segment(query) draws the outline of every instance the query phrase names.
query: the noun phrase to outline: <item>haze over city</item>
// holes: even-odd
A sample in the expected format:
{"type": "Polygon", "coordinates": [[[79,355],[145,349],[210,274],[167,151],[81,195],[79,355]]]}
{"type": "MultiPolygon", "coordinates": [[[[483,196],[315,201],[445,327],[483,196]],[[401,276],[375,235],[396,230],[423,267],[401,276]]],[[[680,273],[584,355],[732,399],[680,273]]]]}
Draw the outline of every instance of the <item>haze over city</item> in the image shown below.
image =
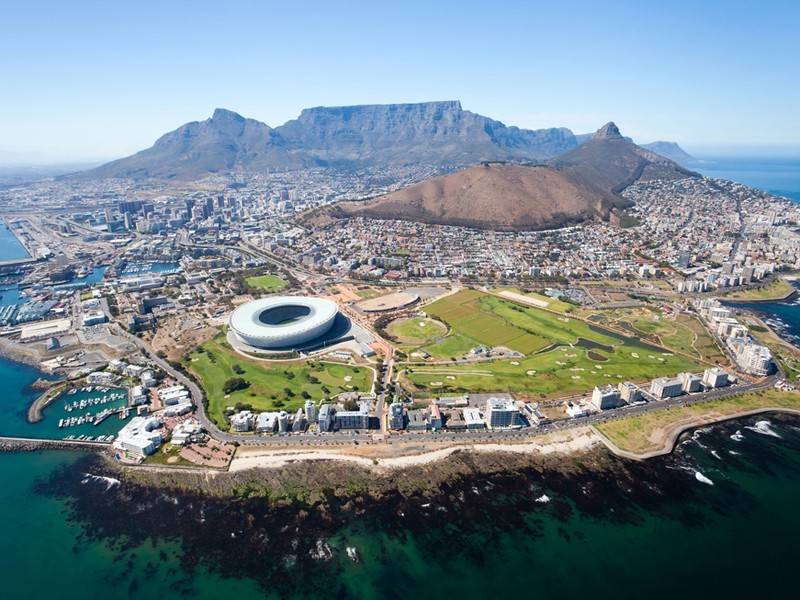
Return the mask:
{"type": "Polygon", "coordinates": [[[205,119],[219,106],[275,126],[294,118],[306,107],[460,99],[464,108],[524,128],[569,127],[574,133],[587,133],[612,119],[637,141],[672,140],[695,153],[732,152],[783,155],[798,153],[800,89],[796,24],[800,9],[795,2],[770,2],[768,11],[747,2],[674,2],[644,7],[636,2],[505,3],[502,10],[484,3],[468,2],[408,2],[400,12],[395,5],[367,2],[348,5],[348,11],[329,3],[271,6],[256,2],[210,3],[143,3],[133,8],[113,4],[41,2],[11,3],[3,8],[4,34],[0,40],[0,80],[6,82],[0,102],[0,163],[72,163],[116,158],[146,148],[160,135],[188,121],[205,119]]]}

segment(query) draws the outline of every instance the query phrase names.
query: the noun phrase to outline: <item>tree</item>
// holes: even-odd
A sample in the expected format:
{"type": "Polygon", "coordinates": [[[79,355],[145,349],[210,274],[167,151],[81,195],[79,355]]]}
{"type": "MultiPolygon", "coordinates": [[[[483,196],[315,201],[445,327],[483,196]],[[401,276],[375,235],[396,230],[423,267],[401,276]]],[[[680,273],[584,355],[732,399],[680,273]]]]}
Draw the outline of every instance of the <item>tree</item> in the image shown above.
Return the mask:
{"type": "Polygon", "coordinates": [[[232,367],[232,369],[235,373],[239,374],[243,374],[245,372],[243,368],[238,364],[234,364],[232,367]]]}
{"type": "Polygon", "coordinates": [[[246,389],[250,384],[244,379],[240,377],[233,377],[228,379],[224,382],[223,391],[226,395],[236,391],[246,389]]]}

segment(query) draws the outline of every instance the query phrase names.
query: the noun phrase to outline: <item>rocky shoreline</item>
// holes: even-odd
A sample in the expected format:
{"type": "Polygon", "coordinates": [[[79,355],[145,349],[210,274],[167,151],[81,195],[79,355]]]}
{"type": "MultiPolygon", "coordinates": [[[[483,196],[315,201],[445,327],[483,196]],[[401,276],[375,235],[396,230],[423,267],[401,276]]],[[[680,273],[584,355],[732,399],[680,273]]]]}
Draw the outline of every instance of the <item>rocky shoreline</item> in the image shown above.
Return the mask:
{"type": "MultiPolygon", "coordinates": [[[[182,471],[153,468],[124,468],[103,454],[88,455],[70,463],[36,485],[38,493],[66,500],[69,518],[82,524],[87,538],[108,541],[121,553],[147,542],[179,541],[181,562],[189,574],[197,567],[210,568],[225,576],[252,579],[280,597],[291,595],[299,575],[303,577],[304,592],[312,596],[341,597],[342,591],[330,587],[345,566],[358,560],[365,539],[406,540],[409,536],[425,547],[425,554],[444,561],[462,551],[466,540],[517,531],[536,537],[538,519],[565,522],[578,515],[636,525],[644,512],[655,512],[697,527],[696,509],[703,506],[725,512],[732,489],[723,477],[712,482],[699,476],[693,452],[707,454],[726,443],[735,443],[741,452],[725,453],[725,463],[763,470],[780,458],[785,441],[769,447],[758,439],[778,439],[752,432],[750,445],[738,441],[741,430],[758,430],[759,417],[748,417],[681,434],[675,452],[642,462],[624,459],[597,445],[573,454],[555,454],[456,451],[445,460],[378,472],[363,465],[329,461],[300,461],[273,468],[250,469],[232,472],[182,471]],[[701,434],[704,443],[691,444],[701,434]],[[725,494],[708,494],[713,489],[725,494]]],[[[769,418],[794,427],[798,418],[776,414],[769,418]]]]}

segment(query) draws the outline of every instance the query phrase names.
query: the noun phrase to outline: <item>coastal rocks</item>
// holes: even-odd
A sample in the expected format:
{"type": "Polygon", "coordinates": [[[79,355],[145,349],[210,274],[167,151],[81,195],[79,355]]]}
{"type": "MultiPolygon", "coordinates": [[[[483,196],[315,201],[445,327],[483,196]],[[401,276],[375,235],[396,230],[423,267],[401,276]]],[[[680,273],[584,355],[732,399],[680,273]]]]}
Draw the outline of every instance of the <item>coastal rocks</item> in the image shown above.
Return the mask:
{"type": "Polygon", "coordinates": [[[21,451],[28,452],[43,450],[67,450],[91,452],[96,452],[104,450],[108,447],[106,444],[86,442],[50,440],[39,440],[16,438],[0,438],[0,452],[17,452],[21,451]]]}
{"type": "MultiPolygon", "coordinates": [[[[457,452],[445,461],[382,474],[371,473],[351,464],[297,462],[280,469],[219,474],[207,482],[199,473],[167,473],[141,469],[125,470],[97,456],[82,457],[37,485],[37,492],[65,500],[69,518],[82,524],[86,536],[134,547],[151,541],[168,540],[178,542],[185,569],[210,568],[224,576],[252,578],[277,597],[291,596],[300,577],[308,597],[349,597],[337,575],[349,568],[368,568],[387,549],[410,540],[423,556],[435,557],[440,564],[465,559],[481,564],[488,543],[508,533],[535,539],[554,526],[566,538],[576,534],[568,525],[581,518],[635,527],[651,513],[689,527],[702,527],[705,512],[729,513],[732,494],[737,494],[739,508],[746,511],[750,497],[738,491],[720,470],[744,460],[727,452],[734,447],[748,456],[746,467],[761,472],[774,464],[786,443],[800,444],[793,434],[780,439],[748,433],[740,443],[730,439],[731,434],[757,421],[752,419],[705,429],[702,447],[692,436],[672,454],[642,462],[617,458],[601,447],[576,456],[542,457],[457,452]],[[712,449],[724,458],[708,457],[712,449]]],[[[781,433],[790,431],[777,416],[773,428],[781,433]]]]}

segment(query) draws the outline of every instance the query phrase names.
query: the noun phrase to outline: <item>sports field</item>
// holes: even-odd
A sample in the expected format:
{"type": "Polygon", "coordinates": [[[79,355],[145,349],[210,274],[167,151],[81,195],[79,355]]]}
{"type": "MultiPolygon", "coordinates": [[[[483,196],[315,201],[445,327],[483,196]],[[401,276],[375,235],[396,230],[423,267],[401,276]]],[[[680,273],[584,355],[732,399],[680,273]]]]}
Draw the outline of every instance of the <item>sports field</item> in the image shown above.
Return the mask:
{"type": "Polygon", "coordinates": [[[317,402],[327,396],[333,396],[346,391],[371,391],[373,375],[372,369],[322,361],[276,362],[272,363],[250,360],[238,354],[227,345],[224,335],[220,335],[191,352],[184,360],[184,365],[197,375],[208,398],[208,414],[220,427],[227,428],[223,414],[226,407],[233,406],[237,403],[250,404],[256,410],[280,410],[295,411],[305,402],[304,393],[317,402]],[[250,383],[246,389],[236,391],[226,396],[222,389],[227,379],[239,377],[250,383]]]}
{"type": "Polygon", "coordinates": [[[447,332],[447,327],[438,321],[423,317],[409,317],[392,321],[387,328],[389,334],[403,344],[407,344],[411,346],[418,346],[438,340],[444,337],[447,332]]]}
{"type": "Polygon", "coordinates": [[[281,291],[288,286],[288,282],[278,276],[269,274],[264,274],[266,275],[254,276],[246,278],[246,282],[250,287],[257,288],[267,293],[273,293],[281,291]]]}
{"type": "MultiPolygon", "coordinates": [[[[633,337],[622,336],[576,319],[521,305],[474,290],[465,290],[430,305],[425,310],[448,324],[455,336],[463,336],[470,341],[491,346],[505,345],[528,356],[515,360],[412,366],[404,377],[414,387],[432,392],[483,391],[506,391],[525,392],[546,397],[590,390],[594,386],[626,380],[641,381],[686,370],[699,371],[702,367],[685,357],[642,342],[633,337]]],[[[448,343],[449,335],[440,344],[448,343]]]]}

